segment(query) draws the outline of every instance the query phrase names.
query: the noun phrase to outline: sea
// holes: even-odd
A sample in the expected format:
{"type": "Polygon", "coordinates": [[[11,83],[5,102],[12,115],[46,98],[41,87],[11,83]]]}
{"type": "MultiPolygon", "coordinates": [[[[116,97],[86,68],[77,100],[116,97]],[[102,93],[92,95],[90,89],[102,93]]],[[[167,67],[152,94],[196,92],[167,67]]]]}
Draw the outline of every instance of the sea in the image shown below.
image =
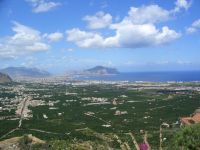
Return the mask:
{"type": "Polygon", "coordinates": [[[80,80],[95,80],[112,81],[129,81],[131,82],[136,81],[155,82],[185,82],[200,81],[200,71],[169,71],[167,72],[133,72],[121,73],[114,75],[93,76],[80,76],[75,79],[80,80]]]}

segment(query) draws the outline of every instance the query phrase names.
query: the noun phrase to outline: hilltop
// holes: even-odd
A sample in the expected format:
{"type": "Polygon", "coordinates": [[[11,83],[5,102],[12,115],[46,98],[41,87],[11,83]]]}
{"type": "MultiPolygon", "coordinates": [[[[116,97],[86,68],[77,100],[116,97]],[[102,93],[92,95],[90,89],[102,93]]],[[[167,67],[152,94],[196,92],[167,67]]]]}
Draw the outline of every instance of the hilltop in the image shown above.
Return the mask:
{"type": "Polygon", "coordinates": [[[0,70],[0,72],[7,74],[13,78],[18,77],[45,77],[50,76],[50,73],[46,71],[38,69],[39,68],[34,68],[18,67],[10,67],[0,70]]]}
{"type": "Polygon", "coordinates": [[[12,81],[12,80],[8,75],[1,73],[0,74],[0,84],[3,83],[11,83],[12,81]]]}

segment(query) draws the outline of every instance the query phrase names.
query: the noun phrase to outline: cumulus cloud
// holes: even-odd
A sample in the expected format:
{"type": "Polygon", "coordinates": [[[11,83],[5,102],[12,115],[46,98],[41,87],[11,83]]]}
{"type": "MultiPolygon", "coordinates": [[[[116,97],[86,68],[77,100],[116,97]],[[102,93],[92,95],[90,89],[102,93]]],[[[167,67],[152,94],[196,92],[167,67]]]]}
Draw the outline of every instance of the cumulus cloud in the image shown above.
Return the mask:
{"type": "Polygon", "coordinates": [[[115,48],[119,47],[124,48],[136,48],[141,47],[154,46],[163,44],[168,43],[180,37],[180,34],[175,32],[174,30],[171,30],[167,27],[166,26],[159,30],[152,24],[147,24],[137,25],[133,24],[130,22],[125,22],[127,23],[119,24],[112,27],[116,30],[116,32],[114,36],[106,37],[104,37],[98,33],[81,31],[81,30],[76,28],[71,30],[68,30],[67,33],[68,37],[67,40],[71,42],[75,42],[79,47],[88,48],[115,48]]]}
{"type": "Polygon", "coordinates": [[[21,24],[17,22],[14,22],[14,25],[12,29],[15,33],[14,35],[2,38],[0,38],[0,57],[3,58],[16,58],[17,56],[24,55],[24,54],[48,50],[50,47],[50,45],[46,44],[43,39],[40,32],[34,29],[27,26],[21,24]]]}
{"type": "Polygon", "coordinates": [[[189,26],[186,30],[187,33],[192,33],[197,32],[200,28],[200,19],[196,20],[195,20],[190,27],[189,26]]]}
{"type": "Polygon", "coordinates": [[[165,44],[170,42],[180,37],[182,35],[173,30],[166,26],[161,27],[161,29],[156,27],[156,23],[170,19],[171,12],[162,8],[157,5],[152,5],[148,6],[143,6],[138,8],[134,7],[131,7],[128,13],[128,15],[123,18],[120,22],[113,24],[113,23],[108,26],[108,29],[115,34],[112,36],[108,36],[106,37],[97,32],[91,31],[83,31],[78,28],[74,28],[66,31],[67,35],[67,41],[73,42],[80,47],[87,48],[133,48],[153,46],[165,44]]]}
{"type": "Polygon", "coordinates": [[[54,42],[61,40],[63,38],[63,34],[59,32],[53,32],[55,33],[45,34],[44,33],[44,37],[48,39],[49,41],[54,42]]]}
{"type": "Polygon", "coordinates": [[[191,0],[177,0],[175,3],[176,7],[174,8],[174,12],[178,12],[182,9],[188,10],[191,6],[192,2],[191,0]]]}
{"type": "Polygon", "coordinates": [[[43,0],[25,0],[29,2],[30,2],[33,8],[33,12],[36,13],[46,12],[51,10],[61,5],[60,3],[51,1],[43,0]]]}
{"type": "Polygon", "coordinates": [[[128,13],[130,15],[125,19],[130,20],[134,23],[137,24],[150,23],[154,23],[168,20],[170,17],[170,13],[169,11],[162,8],[157,5],[151,5],[147,6],[143,6],[138,8],[136,7],[131,7],[128,13]]]}
{"type": "Polygon", "coordinates": [[[119,47],[125,47],[132,48],[143,47],[160,45],[168,43],[180,37],[180,34],[175,31],[170,29],[166,26],[162,27],[162,29],[158,29],[152,24],[134,24],[130,21],[127,20],[123,22],[122,23],[113,25],[112,28],[116,30],[116,33],[115,38],[117,39],[119,47]]]}
{"type": "Polygon", "coordinates": [[[110,14],[102,12],[101,10],[99,13],[98,11],[95,15],[91,16],[88,15],[83,18],[83,20],[87,22],[88,23],[88,27],[91,29],[98,29],[108,27],[112,22],[112,16],[110,14]]]}
{"type": "Polygon", "coordinates": [[[81,31],[80,29],[76,28],[66,31],[67,35],[68,35],[67,40],[71,42],[75,42],[78,46],[87,48],[90,47],[103,47],[102,42],[103,44],[103,40],[104,40],[102,36],[97,33],[89,32],[81,31]]]}

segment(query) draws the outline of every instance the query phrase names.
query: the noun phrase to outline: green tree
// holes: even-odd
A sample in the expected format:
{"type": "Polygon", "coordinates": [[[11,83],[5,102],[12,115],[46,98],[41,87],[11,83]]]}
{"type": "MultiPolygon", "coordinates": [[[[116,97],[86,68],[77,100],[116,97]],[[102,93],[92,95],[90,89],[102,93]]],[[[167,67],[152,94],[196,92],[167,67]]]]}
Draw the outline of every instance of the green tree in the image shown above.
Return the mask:
{"type": "Polygon", "coordinates": [[[181,129],[182,130],[178,132],[175,137],[174,144],[176,148],[176,149],[191,150],[200,150],[200,124],[192,124],[194,125],[187,126],[181,129]]]}

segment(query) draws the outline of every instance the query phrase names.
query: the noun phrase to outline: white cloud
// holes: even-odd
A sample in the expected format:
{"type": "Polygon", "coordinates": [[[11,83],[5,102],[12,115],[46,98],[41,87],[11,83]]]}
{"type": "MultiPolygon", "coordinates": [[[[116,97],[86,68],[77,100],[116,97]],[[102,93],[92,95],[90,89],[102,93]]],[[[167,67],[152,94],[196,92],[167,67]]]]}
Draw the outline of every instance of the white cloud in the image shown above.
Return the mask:
{"type": "Polygon", "coordinates": [[[87,22],[88,23],[88,27],[92,29],[97,29],[104,28],[108,26],[112,23],[112,17],[111,15],[107,13],[107,14],[101,11],[99,12],[97,12],[94,16],[90,16],[88,15],[83,18],[83,20],[87,22]]]}
{"type": "Polygon", "coordinates": [[[72,48],[62,48],[61,50],[63,53],[68,52],[73,52],[75,50],[72,48]]]}
{"type": "Polygon", "coordinates": [[[192,27],[199,28],[200,28],[200,19],[199,19],[195,21],[194,21],[192,25],[192,27]]]}
{"type": "Polygon", "coordinates": [[[55,42],[61,40],[63,38],[63,34],[59,32],[53,32],[55,33],[45,34],[44,33],[44,37],[51,41],[51,42],[55,42]]]}
{"type": "Polygon", "coordinates": [[[195,21],[194,21],[191,26],[186,29],[187,34],[188,33],[192,33],[197,32],[200,28],[200,19],[199,19],[195,21]]]}
{"type": "Polygon", "coordinates": [[[176,63],[181,65],[185,65],[190,64],[192,63],[189,61],[178,60],[176,63]]]}
{"type": "Polygon", "coordinates": [[[143,47],[159,45],[165,44],[170,42],[180,37],[180,34],[175,32],[175,31],[170,29],[166,26],[162,27],[162,29],[160,30],[155,27],[155,25],[151,24],[133,24],[132,22],[128,21],[122,23],[114,25],[113,26],[112,28],[116,29],[116,33],[115,38],[119,39],[118,40],[118,42],[121,47],[132,48],[143,47]]]}
{"type": "Polygon", "coordinates": [[[46,12],[51,10],[61,5],[60,3],[51,1],[43,0],[25,0],[29,2],[30,2],[33,8],[33,12],[36,13],[46,12]]]}
{"type": "Polygon", "coordinates": [[[67,35],[67,41],[73,42],[80,47],[87,48],[133,48],[153,46],[165,44],[170,42],[180,37],[181,35],[175,31],[166,26],[161,27],[161,29],[158,29],[155,24],[161,21],[167,21],[170,17],[170,11],[165,10],[156,5],[152,5],[148,6],[144,6],[137,8],[132,6],[127,14],[129,15],[124,17],[121,22],[109,25],[109,30],[114,31],[114,36],[103,37],[100,33],[95,32],[91,32],[81,31],[80,29],[76,28],[66,31],[67,35]]]}
{"type": "Polygon", "coordinates": [[[68,48],[67,51],[70,52],[74,51],[74,49],[70,48],[68,48]]]}
{"type": "Polygon", "coordinates": [[[101,8],[103,9],[108,7],[108,3],[105,1],[101,3],[101,8]]]}
{"type": "Polygon", "coordinates": [[[176,7],[174,8],[174,12],[178,12],[182,9],[188,10],[191,6],[192,5],[192,1],[190,0],[177,0],[175,3],[176,7]]]}
{"type": "Polygon", "coordinates": [[[186,29],[186,32],[190,34],[198,31],[197,30],[197,29],[193,27],[190,27],[186,29]]]}
{"type": "Polygon", "coordinates": [[[32,67],[36,65],[38,61],[38,59],[37,58],[32,56],[29,56],[25,58],[25,62],[22,62],[21,65],[27,67],[32,67]]]}
{"type": "Polygon", "coordinates": [[[15,58],[15,57],[29,53],[37,52],[40,51],[45,51],[49,49],[50,47],[50,45],[49,45],[44,42],[40,32],[34,29],[27,26],[21,24],[17,22],[14,22],[14,25],[12,29],[15,33],[14,35],[2,38],[1,37],[0,44],[0,57],[3,58],[15,58]]]}
{"type": "Polygon", "coordinates": [[[170,13],[169,11],[162,8],[157,5],[151,5],[147,6],[143,6],[138,8],[136,7],[131,7],[128,13],[130,15],[125,19],[130,20],[135,24],[150,23],[154,23],[162,21],[165,21],[169,19],[170,17],[170,13]]]}
{"type": "Polygon", "coordinates": [[[103,44],[103,40],[102,36],[97,33],[89,32],[81,31],[80,29],[76,28],[66,31],[67,35],[68,35],[67,40],[71,42],[75,42],[78,46],[87,48],[92,47],[103,47],[102,42],[103,44]]]}
{"type": "Polygon", "coordinates": [[[98,33],[81,31],[80,29],[76,29],[68,30],[67,33],[68,37],[67,40],[71,42],[75,42],[79,47],[88,48],[115,48],[119,47],[124,48],[134,48],[151,46],[160,45],[171,42],[172,41],[180,37],[180,34],[175,32],[174,30],[171,30],[167,27],[163,27],[162,30],[158,30],[153,24],[148,24],[136,25],[129,22],[125,23],[116,25],[112,28],[116,30],[116,34],[114,36],[106,37],[105,38],[99,34],[98,33]]]}

